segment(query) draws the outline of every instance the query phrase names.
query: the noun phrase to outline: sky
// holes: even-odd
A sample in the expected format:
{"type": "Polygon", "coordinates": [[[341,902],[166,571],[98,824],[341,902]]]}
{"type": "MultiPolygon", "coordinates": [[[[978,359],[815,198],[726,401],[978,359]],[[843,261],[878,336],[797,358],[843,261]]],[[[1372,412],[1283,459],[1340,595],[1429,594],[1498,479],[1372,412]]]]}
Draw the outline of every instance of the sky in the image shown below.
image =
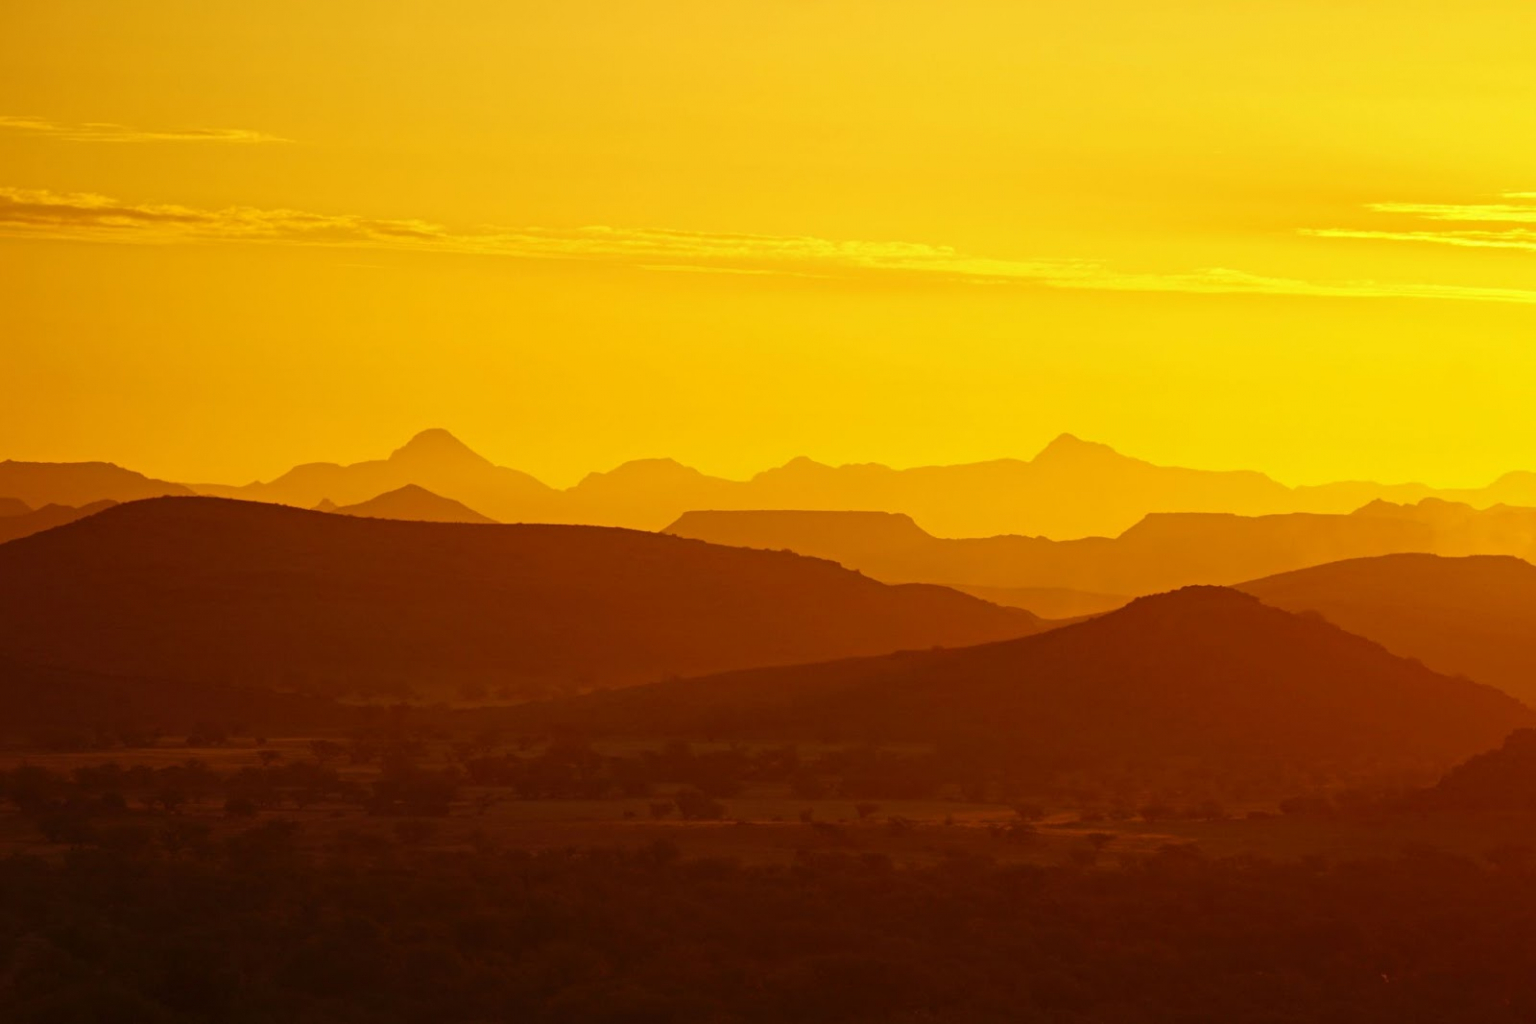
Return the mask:
{"type": "Polygon", "coordinates": [[[1065,431],[1165,464],[1263,470],[1290,484],[1359,477],[1471,487],[1536,457],[1536,7],[1527,0],[1030,0],[473,0],[291,2],[51,0],[0,5],[0,458],[114,461],[157,476],[196,482],[269,478],[298,462],[378,458],[423,427],[445,426],[486,456],[561,485],[632,458],[663,456],[738,478],[796,456],[906,466],[1028,456],[1065,431]]]}

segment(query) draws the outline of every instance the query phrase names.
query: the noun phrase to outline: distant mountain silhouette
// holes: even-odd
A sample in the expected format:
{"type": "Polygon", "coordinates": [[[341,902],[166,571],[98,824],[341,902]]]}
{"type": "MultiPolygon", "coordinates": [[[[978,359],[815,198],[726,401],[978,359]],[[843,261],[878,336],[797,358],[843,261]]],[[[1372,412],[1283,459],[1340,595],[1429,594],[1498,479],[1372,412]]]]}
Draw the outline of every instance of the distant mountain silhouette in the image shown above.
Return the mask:
{"type": "Polygon", "coordinates": [[[1376,500],[1358,509],[1353,515],[1395,519],[1416,523],[1427,530],[1432,538],[1427,552],[1451,556],[1481,554],[1512,555],[1530,560],[1536,557],[1536,508],[1499,504],[1483,509],[1439,498],[1426,498],[1411,506],[1376,500]]]}
{"type": "Polygon", "coordinates": [[[193,490],[184,485],[150,478],[136,472],[105,462],[61,463],[22,462],[7,460],[0,463],[0,495],[17,499],[34,509],[51,504],[79,507],[103,500],[124,502],[169,495],[192,495],[193,490]]]}
{"type": "Polygon", "coordinates": [[[63,527],[0,546],[0,654],[24,661],[113,674],[286,688],[321,693],[416,693],[441,697],[518,696],[633,683],[755,665],[782,664],[937,645],[962,645],[1026,634],[1046,627],[1027,613],[933,586],[889,587],[820,559],[716,546],[664,535],[594,527],[437,524],[368,519],[214,498],[176,498],[125,504],[63,527]]]}
{"type": "MultiPolygon", "coordinates": [[[[350,506],[410,484],[419,486],[504,522],[564,522],[660,530],[691,510],[801,510],[901,513],[935,536],[962,538],[1013,535],[1062,539],[1117,536],[1155,513],[1218,513],[1252,517],[1293,513],[1344,514],[1374,501],[1409,503],[1435,498],[1477,506],[1536,504],[1536,473],[1512,472],[1481,489],[1437,490],[1418,483],[1387,485],[1356,481],[1290,488],[1258,472],[1197,470],[1163,466],[1120,454],[1106,445],[1062,434],[1031,459],[1003,459],[973,464],[895,469],[877,464],[824,465],[803,456],[740,481],[712,477],[667,458],[640,459],[586,477],[569,489],[557,490],[518,470],[494,465],[444,429],[423,430],[387,458],[348,465],[315,463],[298,466],[273,480],[242,485],[194,484],[196,493],[312,508],[327,500],[350,506]]],[[[150,495],[109,489],[102,480],[70,496],[28,494],[7,488],[0,472],[0,493],[35,505],[52,501],[76,505],[102,498],[129,500],[150,495]]],[[[101,465],[77,464],[75,472],[101,465]]]]}
{"type": "Polygon", "coordinates": [[[1105,595],[1147,594],[1194,584],[1232,584],[1261,575],[1351,557],[1431,549],[1436,539],[1431,525],[1401,516],[1295,514],[1253,517],[1211,513],[1151,514],[1118,537],[1061,541],[1019,536],[945,539],[931,536],[904,514],[788,511],[714,512],[688,512],[665,531],[721,544],[791,551],[830,559],[888,582],[922,581],[969,588],[1051,588],[1105,595]]]}
{"type": "Polygon", "coordinates": [[[236,487],[199,485],[201,493],[240,499],[281,503],[310,509],[327,499],[342,507],[359,504],[409,485],[421,487],[503,521],[560,521],[559,493],[526,473],[494,465],[473,451],[445,430],[431,429],[419,433],[385,459],[345,465],[316,463],[298,466],[272,481],[236,487]]]}
{"type": "Polygon", "coordinates": [[[496,521],[477,512],[460,502],[439,496],[420,486],[410,484],[361,503],[331,509],[335,514],[376,518],[431,522],[449,522],[490,524],[496,521]]]}
{"type": "Polygon", "coordinates": [[[1150,511],[1197,509],[1268,512],[1287,505],[1290,491],[1259,473],[1202,471],[1161,467],[1120,455],[1108,447],[1063,434],[1031,460],[1008,459],[967,465],[893,469],[877,464],[827,466],[802,457],[740,483],[706,477],[672,464],[663,472],[659,460],[591,476],[569,492],[572,515],[587,516],[595,509],[620,507],[616,492],[623,485],[623,508],[633,524],[657,530],[692,509],[903,512],[930,531],[941,536],[968,537],[1008,532],[1072,537],[1119,531],[1150,511]]]}
{"type": "Polygon", "coordinates": [[[33,510],[27,503],[15,498],[0,497],[0,519],[25,514],[33,510]]]}
{"type": "Polygon", "coordinates": [[[117,504],[109,499],[78,507],[50,504],[21,515],[0,517],[0,544],[59,526],[96,513],[117,504]]]}
{"type": "Polygon", "coordinates": [[[1508,556],[1439,557],[1425,554],[1402,554],[1332,563],[1244,583],[1239,588],[1274,606],[1294,611],[1316,611],[1343,628],[1379,642],[1394,653],[1417,658],[1436,671],[1466,676],[1500,688],[1530,703],[1536,703],[1536,565],[1508,556]]]}
{"type": "Polygon", "coordinates": [[[628,462],[610,471],[589,474],[562,495],[562,516],[570,521],[658,530],[686,510],[693,508],[738,507],[742,501],[750,501],[751,484],[708,476],[670,459],[645,459],[628,462]]]}
{"type": "Polygon", "coordinates": [[[1105,616],[1028,638],[957,650],[917,652],[672,681],[517,710],[527,728],[573,727],[589,732],[795,741],[815,739],[928,741],[965,747],[1008,746],[1032,757],[1085,761],[1191,758],[1214,764],[1240,762],[1446,764],[1494,745],[1512,729],[1534,722],[1527,707],[1492,688],[1440,675],[1327,623],[1272,608],[1247,595],[1225,588],[1192,588],[1139,600],[1105,616]]]}

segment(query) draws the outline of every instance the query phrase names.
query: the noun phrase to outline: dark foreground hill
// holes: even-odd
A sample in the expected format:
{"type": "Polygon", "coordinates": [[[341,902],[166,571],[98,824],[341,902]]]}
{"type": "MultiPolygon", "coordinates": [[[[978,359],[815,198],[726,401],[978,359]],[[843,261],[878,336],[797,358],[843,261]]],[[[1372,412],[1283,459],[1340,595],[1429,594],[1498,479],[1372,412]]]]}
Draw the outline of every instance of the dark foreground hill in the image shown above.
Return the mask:
{"type": "Polygon", "coordinates": [[[125,504],[76,523],[0,546],[0,653],[31,663],[195,682],[247,684],[314,692],[510,697],[634,683],[753,666],[795,663],[937,645],[964,645],[1022,635],[1044,628],[1037,618],[940,587],[884,585],[825,561],[619,529],[568,526],[435,524],[366,519],[214,498],[168,498],[125,504]]]}
{"type": "Polygon", "coordinates": [[[1318,619],[1292,615],[1228,588],[1191,588],[1140,600],[1100,618],[1024,639],[950,651],[929,651],[676,681],[527,708],[523,720],[532,728],[573,727],[595,733],[647,733],[690,737],[926,741],[961,747],[1008,748],[1022,755],[1091,762],[1186,758],[1207,762],[1384,763],[1440,766],[1495,745],[1512,729],[1533,721],[1523,704],[1489,687],[1440,675],[1318,619]]]}
{"type": "Polygon", "coordinates": [[[1417,658],[1436,671],[1464,675],[1499,688],[1527,702],[1536,701],[1536,566],[1512,556],[1441,557],[1427,554],[1400,554],[1331,563],[1241,584],[1240,588],[1269,604],[1294,611],[1315,611],[1343,628],[1376,641],[1397,654],[1417,658]]]}

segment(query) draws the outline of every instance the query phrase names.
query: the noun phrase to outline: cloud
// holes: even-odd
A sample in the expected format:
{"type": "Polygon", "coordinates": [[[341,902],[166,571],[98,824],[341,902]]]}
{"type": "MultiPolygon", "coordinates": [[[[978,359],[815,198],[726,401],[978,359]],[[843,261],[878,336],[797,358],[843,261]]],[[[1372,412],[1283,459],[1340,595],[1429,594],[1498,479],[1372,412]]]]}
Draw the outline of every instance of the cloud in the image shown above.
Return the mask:
{"type": "Polygon", "coordinates": [[[1097,261],[1060,259],[1012,260],[973,256],[944,245],[896,241],[831,240],[809,236],[780,236],[592,226],[565,229],[488,227],[464,232],[422,220],[391,220],[290,210],[240,207],[212,210],[165,204],[131,204],[100,195],[0,187],[0,236],[152,244],[262,243],[595,262],[649,271],[789,276],[832,279],[920,280],[1097,291],[1350,298],[1407,298],[1536,304],[1536,291],[1371,281],[1319,282],[1264,276],[1218,267],[1178,273],[1127,272],[1097,261]]]}
{"type": "MultiPolygon", "coordinates": [[[[1477,228],[1346,229],[1342,228],[1304,229],[1301,233],[1312,237],[1422,243],[1467,248],[1502,249],[1536,251],[1536,227],[1513,226],[1501,229],[1477,228]]],[[[1536,192],[1508,192],[1499,197],[1510,202],[1470,204],[1439,204],[1388,202],[1368,204],[1367,209],[1377,213],[1409,217],[1412,221],[1448,224],[1536,225],[1536,192]]]]}
{"type": "Polygon", "coordinates": [[[61,141],[108,143],[176,142],[279,143],[291,141],[270,134],[244,129],[192,128],[188,129],[142,129],[111,123],[99,122],[68,124],[36,117],[0,115],[0,130],[8,130],[61,141]]]}

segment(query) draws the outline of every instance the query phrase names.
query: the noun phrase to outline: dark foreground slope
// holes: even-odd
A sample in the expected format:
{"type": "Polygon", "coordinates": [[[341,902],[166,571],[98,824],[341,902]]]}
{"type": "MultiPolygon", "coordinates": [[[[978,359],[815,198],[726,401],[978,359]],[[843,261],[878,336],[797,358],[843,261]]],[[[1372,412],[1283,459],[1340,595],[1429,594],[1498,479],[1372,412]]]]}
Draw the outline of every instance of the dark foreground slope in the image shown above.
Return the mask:
{"type": "Polygon", "coordinates": [[[0,517],[0,544],[60,526],[96,513],[112,506],[115,502],[107,499],[78,507],[55,504],[51,504],[19,514],[0,517]]]}
{"type": "Polygon", "coordinates": [[[1228,588],[1192,588],[1140,600],[1103,617],[1037,636],[962,650],[920,652],[670,682],[529,708],[523,720],[530,726],[703,737],[818,738],[932,741],[966,747],[1010,748],[1022,754],[1084,761],[1189,758],[1205,761],[1372,762],[1444,764],[1495,745],[1512,729],[1533,720],[1525,706],[1492,688],[1440,675],[1317,619],[1295,616],[1228,588]]]}
{"type": "Polygon", "coordinates": [[[431,524],[366,519],[213,498],[167,498],[122,505],[82,521],[0,546],[0,653],[32,663],[197,682],[242,683],[308,691],[510,696],[640,682],[752,666],[793,663],[943,644],[966,645],[1030,633],[1042,627],[1033,616],[935,586],[886,586],[830,563],[789,554],[725,548],[685,539],[617,529],[563,526],[431,524]]]}
{"type": "Polygon", "coordinates": [[[1294,611],[1315,611],[1345,629],[1377,641],[1394,653],[1419,659],[1432,669],[1449,674],[1460,674],[1497,687],[1527,702],[1536,701],[1536,566],[1518,558],[1503,556],[1440,557],[1426,554],[1401,554],[1331,563],[1241,584],[1239,588],[1274,606],[1294,611]]]}
{"type": "Polygon", "coordinates": [[[349,1024],[560,1024],[664,1021],[670,1024],[864,1024],[899,1021],[993,1024],[1524,1024],[1536,1018],[1536,891],[1528,872],[1500,870],[1458,857],[1421,853],[1360,863],[1273,863],[1255,857],[1212,861],[1181,847],[1131,861],[1126,870],[1000,866],[961,857],[923,868],[892,868],[888,858],[808,852],[792,866],[679,860],[667,844],[638,851],[404,850],[369,832],[318,847],[311,827],[272,821],[209,838],[174,820],[158,825],[163,841],[133,844],[110,832],[102,850],[0,860],[0,948],[13,952],[0,994],[0,1018],[17,1022],[345,1021],[349,1024]]]}

